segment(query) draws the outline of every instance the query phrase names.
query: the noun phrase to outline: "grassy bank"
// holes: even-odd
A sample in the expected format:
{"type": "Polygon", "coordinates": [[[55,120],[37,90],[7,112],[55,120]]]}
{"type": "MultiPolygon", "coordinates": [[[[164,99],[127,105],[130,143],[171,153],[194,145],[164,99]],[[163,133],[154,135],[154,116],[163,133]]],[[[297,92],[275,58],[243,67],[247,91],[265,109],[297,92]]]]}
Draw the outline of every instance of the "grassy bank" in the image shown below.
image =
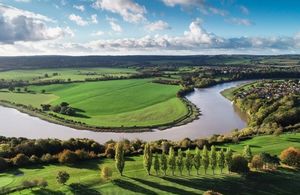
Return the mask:
{"type": "MultiPolygon", "coordinates": [[[[70,166],[62,165],[51,165],[36,167],[30,167],[12,170],[0,174],[0,188],[18,188],[24,180],[43,178],[47,180],[50,185],[43,191],[38,189],[30,190],[23,190],[20,194],[74,194],[78,193],[93,194],[190,194],[202,194],[204,191],[212,189],[220,192],[224,194],[297,194],[299,187],[300,173],[290,169],[281,168],[275,172],[254,172],[245,178],[235,174],[220,174],[218,169],[215,176],[209,171],[207,175],[204,175],[204,169],[199,170],[201,174],[197,177],[195,169],[190,177],[185,171],[182,177],[176,170],[176,176],[168,176],[164,177],[160,176],[147,176],[142,164],[142,156],[127,158],[124,175],[124,177],[120,177],[115,170],[113,160],[109,159],[87,161],[70,166]],[[61,170],[66,170],[72,177],[65,186],[61,185],[56,182],[56,173],[61,170]],[[99,166],[110,166],[114,169],[112,180],[103,180],[100,176],[99,166]]],[[[289,146],[300,147],[300,133],[295,134],[286,134],[279,136],[261,136],[236,144],[225,145],[230,147],[236,152],[241,153],[243,145],[250,144],[254,153],[267,152],[278,155],[282,150],[289,146]]],[[[19,195],[19,192],[14,193],[19,195]]]]}
{"type": "MultiPolygon", "coordinates": [[[[29,86],[28,89],[32,93],[20,93],[4,91],[0,92],[0,100],[12,102],[40,109],[40,104],[51,104],[52,106],[60,104],[62,102],[68,102],[71,106],[77,110],[78,116],[70,116],[49,112],[63,119],[75,121],[78,124],[70,124],[65,121],[65,125],[83,129],[98,129],[99,131],[107,129],[106,131],[112,129],[123,129],[154,128],[160,127],[165,128],[176,125],[181,125],[191,121],[198,117],[199,111],[190,102],[177,98],[176,95],[181,86],[156,84],[151,82],[151,79],[132,79],[130,80],[120,80],[82,83],[58,84],[39,86],[29,86]],[[47,93],[40,93],[43,89],[47,93]],[[85,125],[80,125],[79,122],[85,125]]],[[[54,123],[64,124],[64,120],[59,120],[38,111],[33,112],[20,107],[16,106],[12,106],[23,112],[42,118],[54,123]]]]}

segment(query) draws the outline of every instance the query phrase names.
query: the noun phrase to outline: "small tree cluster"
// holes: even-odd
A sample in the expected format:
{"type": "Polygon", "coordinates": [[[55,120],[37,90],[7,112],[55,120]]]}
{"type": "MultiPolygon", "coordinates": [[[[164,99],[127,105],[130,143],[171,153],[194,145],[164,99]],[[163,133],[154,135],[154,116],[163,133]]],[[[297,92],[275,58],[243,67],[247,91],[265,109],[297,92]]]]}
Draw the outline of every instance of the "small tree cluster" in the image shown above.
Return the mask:
{"type": "Polygon", "coordinates": [[[69,180],[70,176],[66,171],[59,171],[57,175],[56,179],[59,184],[61,184],[65,185],[65,183],[69,180]]]}

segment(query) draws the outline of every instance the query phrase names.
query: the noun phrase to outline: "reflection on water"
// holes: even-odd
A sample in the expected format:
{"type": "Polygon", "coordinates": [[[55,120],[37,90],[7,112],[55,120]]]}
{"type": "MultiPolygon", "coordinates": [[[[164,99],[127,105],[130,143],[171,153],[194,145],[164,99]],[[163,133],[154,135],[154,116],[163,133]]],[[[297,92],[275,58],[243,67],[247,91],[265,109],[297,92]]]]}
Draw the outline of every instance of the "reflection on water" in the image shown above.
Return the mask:
{"type": "Polygon", "coordinates": [[[0,135],[4,136],[15,137],[40,138],[49,138],[68,139],[73,137],[76,138],[88,138],[93,139],[101,143],[111,139],[117,140],[126,138],[129,139],[133,139],[137,138],[148,141],[160,139],[179,140],[188,137],[192,139],[203,137],[207,137],[214,134],[223,134],[229,132],[233,129],[240,129],[246,126],[246,115],[242,113],[233,106],[231,102],[224,98],[220,93],[223,90],[246,82],[244,81],[240,81],[236,82],[233,82],[221,84],[210,88],[201,89],[197,89],[186,97],[200,108],[202,114],[198,120],[183,126],[175,127],[162,131],[158,131],[139,133],[126,133],[94,132],[82,130],[77,130],[67,127],[47,122],[35,117],[33,117],[10,108],[0,107],[0,135]]]}
{"type": "Polygon", "coordinates": [[[247,113],[241,111],[236,105],[232,104],[234,111],[235,113],[236,111],[237,115],[239,115],[240,118],[247,123],[250,121],[248,121],[249,119],[247,113]]]}

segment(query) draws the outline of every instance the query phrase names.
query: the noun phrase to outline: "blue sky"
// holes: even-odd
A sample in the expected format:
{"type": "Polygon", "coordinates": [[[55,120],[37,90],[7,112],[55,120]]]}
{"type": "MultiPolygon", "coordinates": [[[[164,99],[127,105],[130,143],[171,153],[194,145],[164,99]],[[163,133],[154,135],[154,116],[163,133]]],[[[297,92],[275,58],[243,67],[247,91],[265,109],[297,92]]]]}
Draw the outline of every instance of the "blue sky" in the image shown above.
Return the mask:
{"type": "Polygon", "coordinates": [[[170,54],[174,55],[191,54],[289,54],[300,53],[300,1],[294,0],[182,0],[43,0],[0,0],[0,55],[47,55],[51,54],[82,55],[108,55],[155,54],[170,54]]]}

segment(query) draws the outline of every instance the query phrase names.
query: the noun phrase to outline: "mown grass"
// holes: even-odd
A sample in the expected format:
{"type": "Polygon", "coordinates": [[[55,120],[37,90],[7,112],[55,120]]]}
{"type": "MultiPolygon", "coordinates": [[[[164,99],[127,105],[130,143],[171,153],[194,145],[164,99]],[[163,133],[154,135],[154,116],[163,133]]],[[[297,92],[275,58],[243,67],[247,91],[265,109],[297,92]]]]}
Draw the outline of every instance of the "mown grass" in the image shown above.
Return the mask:
{"type": "Polygon", "coordinates": [[[104,76],[102,75],[109,76],[124,76],[132,74],[136,72],[134,69],[109,68],[74,68],[70,69],[66,68],[62,68],[60,69],[46,69],[24,70],[16,70],[6,71],[0,72],[0,79],[11,80],[28,80],[26,81],[35,80],[44,80],[61,79],[65,80],[70,79],[73,81],[82,81],[86,79],[87,78],[99,78],[104,76]],[[53,77],[53,73],[57,73],[59,75],[54,76],[53,77]],[[96,73],[95,75],[87,74],[89,73],[96,73]],[[45,74],[49,75],[47,76],[49,77],[45,77],[45,74]]]}
{"type": "MultiPolygon", "coordinates": [[[[225,171],[222,175],[218,169],[214,176],[210,170],[204,176],[204,170],[200,169],[200,175],[197,175],[194,169],[190,177],[185,171],[182,177],[176,170],[176,176],[162,176],[162,174],[155,176],[154,170],[151,176],[147,176],[142,163],[142,156],[131,157],[126,159],[124,176],[121,178],[115,169],[113,159],[95,160],[78,163],[72,166],[60,165],[50,165],[38,167],[31,167],[11,170],[0,174],[0,188],[5,187],[16,187],[21,185],[21,182],[27,179],[34,179],[43,178],[47,180],[49,185],[45,190],[35,189],[32,191],[28,189],[21,191],[22,194],[201,194],[207,190],[214,190],[226,194],[267,194],[271,195],[276,194],[298,194],[300,175],[299,171],[285,168],[279,168],[279,170],[274,172],[253,172],[246,177],[235,174],[229,174],[225,171]],[[57,183],[55,178],[58,171],[65,170],[71,175],[71,178],[65,186],[57,183]],[[113,176],[110,181],[101,179],[99,168],[104,165],[112,167],[113,171],[113,176]]],[[[236,144],[225,145],[230,147],[236,152],[241,153],[243,145],[250,144],[254,153],[267,152],[278,155],[285,148],[291,146],[300,147],[300,133],[295,134],[286,134],[279,136],[261,136],[236,144]]],[[[20,192],[14,192],[18,195],[20,192]]]]}
{"type": "Polygon", "coordinates": [[[40,104],[48,103],[52,105],[57,105],[63,102],[68,102],[70,106],[79,110],[80,117],[75,117],[60,115],[65,118],[83,122],[89,125],[109,127],[118,127],[149,126],[170,123],[186,115],[188,111],[186,106],[180,99],[176,97],[176,93],[180,88],[180,86],[156,84],[152,83],[150,79],[133,79],[129,80],[119,80],[95,82],[76,83],[64,84],[57,84],[42,86],[31,86],[27,89],[37,94],[23,93],[0,92],[0,100],[6,100],[27,105],[31,105],[40,108],[40,104]],[[46,91],[46,94],[41,94],[42,89],[46,91]]]}

